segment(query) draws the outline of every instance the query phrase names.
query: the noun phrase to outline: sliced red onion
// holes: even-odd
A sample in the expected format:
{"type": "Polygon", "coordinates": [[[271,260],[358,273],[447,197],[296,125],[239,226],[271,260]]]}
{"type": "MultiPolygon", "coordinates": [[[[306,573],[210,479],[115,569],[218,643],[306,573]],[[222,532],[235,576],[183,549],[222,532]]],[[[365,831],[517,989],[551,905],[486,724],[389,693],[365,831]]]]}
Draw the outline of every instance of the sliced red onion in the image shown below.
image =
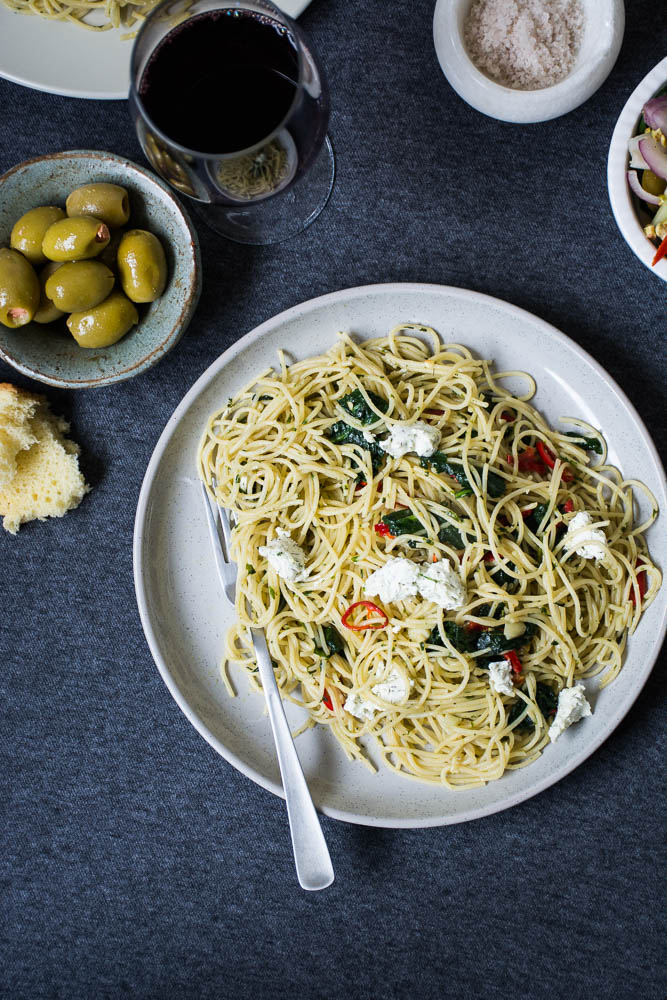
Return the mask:
{"type": "Polygon", "coordinates": [[[661,143],[653,137],[645,135],[640,138],[638,145],[638,149],[652,171],[663,179],[667,179],[667,148],[663,147],[661,143]]]}
{"type": "Polygon", "coordinates": [[[645,104],[642,113],[646,124],[652,129],[660,129],[667,135],[667,95],[663,95],[651,99],[645,104]]]}
{"type": "Polygon", "coordinates": [[[642,186],[636,171],[630,169],[627,173],[629,186],[637,197],[653,205],[660,205],[661,202],[659,197],[646,191],[642,186]]]}
{"type": "Polygon", "coordinates": [[[648,165],[639,151],[638,146],[640,139],[644,138],[644,134],[642,134],[631,138],[628,143],[628,148],[630,155],[630,166],[634,168],[643,169],[649,169],[648,165]]]}

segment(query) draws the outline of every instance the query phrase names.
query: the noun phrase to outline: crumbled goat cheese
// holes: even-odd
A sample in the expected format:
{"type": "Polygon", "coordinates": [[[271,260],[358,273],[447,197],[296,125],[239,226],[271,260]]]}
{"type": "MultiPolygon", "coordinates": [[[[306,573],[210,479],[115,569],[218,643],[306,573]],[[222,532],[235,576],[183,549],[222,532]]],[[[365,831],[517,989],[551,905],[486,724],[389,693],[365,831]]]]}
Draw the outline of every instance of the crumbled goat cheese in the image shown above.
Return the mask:
{"type": "Polygon", "coordinates": [[[604,531],[598,528],[585,530],[592,522],[592,517],[588,512],[580,511],[575,514],[568,524],[568,529],[564,541],[564,547],[569,551],[575,550],[576,554],[584,558],[599,561],[604,558],[607,550],[606,545],[606,537],[604,531]]]}
{"type": "Polygon", "coordinates": [[[403,557],[391,557],[380,569],[373,572],[366,581],[364,591],[367,596],[378,596],[383,603],[388,603],[419,595],[447,610],[451,610],[463,606],[466,601],[466,589],[458,573],[450,567],[449,559],[444,558],[438,563],[421,566],[403,557]]]}
{"type": "Polygon", "coordinates": [[[362,430],[362,436],[367,442],[372,443],[376,441],[376,435],[371,432],[367,430],[362,430]]]}
{"type": "Polygon", "coordinates": [[[590,706],[585,696],[585,689],[583,684],[578,684],[572,687],[563,689],[559,694],[557,712],[554,720],[549,729],[549,738],[552,743],[571,725],[579,720],[592,714],[590,706]]]}
{"type": "Polygon", "coordinates": [[[417,579],[419,574],[419,567],[409,559],[402,557],[390,557],[382,567],[371,574],[366,581],[364,587],[365,594],[369,596],[379,596],[380,600],[384,603],[402,600],[416,595],[418,591],[417,579]]]}
{"type": "Polygon", "coordinates": [[[512,678],[512,669],[510,663],[506,660],[500,660],[488,663],[489,677],[489,683],[492,690],[499,694],[504,694],[510,696],[514,694],[514,688],[512,678]]]}
{"type": "Polygon", "coordinates": [[[466,589],[458,572],[452,569],[447,557],[420,571],[417,582],[420,595],[425,599],[431,601],[446,610],[452,610],[463,606],[466,602],[466,589]]]}
{"type": "Polygon", "coordinates": [[[280,577],[290,583],[302,581],[307,578],[308,572],[305,568],[305,554],[299,545],[291,539],[289,532],[279,528],[277,532],[278,537],[274,538],[264,546],[259,547],[259,554],[267,559],[269,563],[280,577]]]}
{"type": "Polygon", "coordinates": [[[393,668],[387,677],[381,682],[372,687],[372,693],[383,700],[392,704],[400,704],[406,701],[413,685],[412,681],[408,682],[407,678],[397,669],[393,668]]]}
{"type": "Polygon", "coordinates": [[[364,700],[358,693],[354,692],[349,695],[344,705],[344,709],[361,721],[371,720],[377,710],[376,706],[364,700]]]}
{"type": "Polygon", "coordinates": [[[380,442],[382,449],[396,459],[415,451],[419,457],[429,457],[436,449],[439,443],[441,434],[439,429],[421,421],[410,424],[399,423],[392,426],[388,438],[380,442]]]}

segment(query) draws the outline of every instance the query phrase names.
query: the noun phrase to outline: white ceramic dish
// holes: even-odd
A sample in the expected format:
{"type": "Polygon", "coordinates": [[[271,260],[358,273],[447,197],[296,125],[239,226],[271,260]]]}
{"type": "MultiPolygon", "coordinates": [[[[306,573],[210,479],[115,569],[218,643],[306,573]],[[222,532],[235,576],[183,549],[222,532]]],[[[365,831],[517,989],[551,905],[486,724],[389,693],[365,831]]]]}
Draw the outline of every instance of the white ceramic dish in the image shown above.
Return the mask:
{"type": "MultiPolygon", "coordinates": [[[[217,751],[244,774],[276,794],[281,794],[275,753],[261,696],[249,692],[244,678],[232,672],[240,697],[228,698],[218,671],[225,630],[233,619],[221,595],[203,511],[196,465],[197,450],[208,416],[257,372],[276,362],[276,350],[282,346],[295,360],[327,350],[339,330],[353,331],[361,339],[384,334],[399,321],[415,321],[433,325],[446,340],[462,342],[505,369],[526,368],[538,379],[537,405],[554,422],[559,415],[580,416],[610,433],[610,458],[630,476],[640,476],[654,492],[664,514],[667,509],[667,487],[657,454],[644,425],[622,392],[596,362],[559,331],[525,311],[479,293],[436,285],[390,284],[361,287],[330,294],[287,310],[241,338],[201,376],[169,419],[148,466],[137,509],[134,540],[134,571],[138,604],[147,640],[166,685],[190,721],[217,751]]],[[[605,740],[627,712],[647,678],[659,650],[667,607],[667,591],[665,587],[629,643],[629,662],[614,683],[598,695],[596,681],[588,685],[595,714],[567,732],[532,766],[510,773],[487,787],[456,792],[406,779],[384,770],[373,776],[362,764],[348,762],[332,735],[318,726],[299,738],[297,747],[316,806],[326,814],[349,822],[390,827],[420,827],[462,822],[512,806],[548,787],[577,766],[605,740]]],[[[661,566],[667,562],[667,536],[654,528],[649,536],[653,556],[661,566]]]]}
{"type": "MultiPolygon", "coordinates": [[[[75,24],[47,20],[40,17],[12,12],[0,2],[0,75],[13,82],[46,92],[72,97],[114,100],[127,100],[129,88],[129,69],[132,40],[121,40],[126,31],[119,29],[97,32],[89,31],[75,24]]],[[[310,0],[274,0],[286,14],[296,17],[308,6],[310,0]]]]}
{"type": "Polygon", "coordinates": [[[609,196],[613,214],[620,231],[629,247],[646,266],[663,281],[667,281],[667,257],[662,259],[654,268],[652,262],[657,246],[645,237],[635,206],[635,201],[627,182],[627,172],[629,163],[628,140],[635,134],[643,105],[660,89],[667,83],[667,56],[645,76],[629,97],[616,123],[610,144],[607,165],[607,180],[609,196]]]}
{"type": "Polygon", "coordinates": [[[537,90],[516,90],[498,84],[477,68],[467,53],[463,39],[464,21],[473,0],[438,0],[434,15],[434,41],[437,56],[444,74],[452,86],[466,102],[486,115],[508,122],[531,123],[548,120],[569,112],[587,100],[603,83],[616,61],[623,37],[625,17],[623,0],[581,0],[585,18],[584,37],[573,69],[565,79],[553,86],[537,90]]]}

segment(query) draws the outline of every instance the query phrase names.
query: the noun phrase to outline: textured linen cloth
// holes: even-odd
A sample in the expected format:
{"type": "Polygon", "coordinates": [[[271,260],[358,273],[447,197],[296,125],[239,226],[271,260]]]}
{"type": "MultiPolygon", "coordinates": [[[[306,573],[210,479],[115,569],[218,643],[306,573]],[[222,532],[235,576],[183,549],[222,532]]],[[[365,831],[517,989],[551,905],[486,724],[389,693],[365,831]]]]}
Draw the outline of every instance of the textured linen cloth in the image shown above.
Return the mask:
{"type": "MultiPolygon", "coordinates": [[[[337,879],[327,892],[308,895],[297,887],[283,802],[240,775],[205,743],[179,711],[153,664],[139,621],[132,579],[132,528],[141,479],[162,427],[190,385],[233,340],[288,306],[332,290],[377,281],[427,281],[477,289],[524,307],[566,332],[608,369],[637,407],[659,446],[665,443],[664,363],[666,287],[634,258],[614,225],[606,193],[606,158],[613,125],[629,93],[665,52],[664,2],[627,2],[627,29],[619,60],[604,86],[582,107],[556,121],[524,126],[500,123],[475,112],[453,92],[439,69],[432,42],[433,2],[398,0],[315,0],[300,20],[320,52],[330,80],[337,179],[327,210],[305,233],[279,246],[256,249],[229,244],[200,226],[205,286],[196,316],[180,344],[152,370],[118,386],[79,392],[46,391],[54,409],[71,419],[92,491],[67,518],[25,526],[16,538],[0,532],[0,680],[3,701],[0,741],[0,996],[14,1000],[273,998],[485,998],[658,999],[664,998],[664,655],[626,718],[603,746],[566,779],[518,807],[471,823],[429,830],[385,831],[323,820],[337,879]]],[[[34,155],[75,148],[110,150],[144,163],[124,102],[81,101],[43,94],[0,80],[0,172],[34,155]]],[[[41,389],[0,362],[0,378],[41,389]]]]}

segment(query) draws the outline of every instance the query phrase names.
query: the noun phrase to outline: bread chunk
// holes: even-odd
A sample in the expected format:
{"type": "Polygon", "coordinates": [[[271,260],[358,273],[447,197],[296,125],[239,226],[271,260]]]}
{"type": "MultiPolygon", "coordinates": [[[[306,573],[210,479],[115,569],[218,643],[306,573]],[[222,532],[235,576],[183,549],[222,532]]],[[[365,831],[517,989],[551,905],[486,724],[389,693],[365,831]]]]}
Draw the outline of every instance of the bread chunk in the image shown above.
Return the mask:
{"type": "Polygon", "coordinates": [[[16,475],[16,460],[19,452],[29,447],[37,441],[30,425],[41,398],[7,383],[0,383],[0,490],[4,489],[16,475]]]}
{"type": "Polygon", "coordinates": [[[4,515],[3,527],[14,535],[21,525],[31,520],[63,516],[67,511],[76,507],[89,489],[79,469],[78,461],[79,445],[65,437],[69,429],[67,421],[51,413],[46,399],[7,384],[0,384],[0,514],[4,515]]]}

